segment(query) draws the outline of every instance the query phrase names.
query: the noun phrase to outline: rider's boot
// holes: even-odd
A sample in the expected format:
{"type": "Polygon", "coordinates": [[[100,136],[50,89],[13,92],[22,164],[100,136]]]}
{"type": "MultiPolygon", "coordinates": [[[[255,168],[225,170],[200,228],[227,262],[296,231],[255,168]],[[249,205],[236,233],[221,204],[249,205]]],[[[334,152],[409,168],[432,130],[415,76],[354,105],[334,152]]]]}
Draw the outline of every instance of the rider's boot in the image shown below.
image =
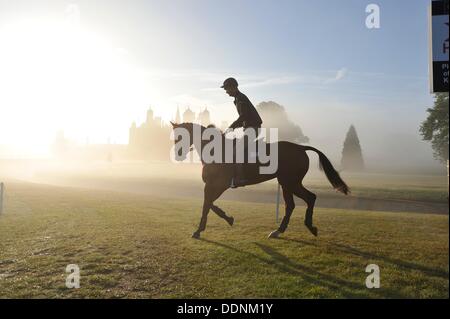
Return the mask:
{"type": "Polygon", "coordinates": [[[248,181],[245,177],[245,172],[244,165],[246,164],[238,164],[234,175],[231,181],[231,183],[230,187],[233,188],[242,187],[246,185],[247,185],[248,181]]]}
{"type": "Polygon", "coordinates": [[[247,185],[248,181],[247,179],[240,179],[233,177],[231,181],[231,183],[230,187],[233,188],[242,187],[247,185]]]}

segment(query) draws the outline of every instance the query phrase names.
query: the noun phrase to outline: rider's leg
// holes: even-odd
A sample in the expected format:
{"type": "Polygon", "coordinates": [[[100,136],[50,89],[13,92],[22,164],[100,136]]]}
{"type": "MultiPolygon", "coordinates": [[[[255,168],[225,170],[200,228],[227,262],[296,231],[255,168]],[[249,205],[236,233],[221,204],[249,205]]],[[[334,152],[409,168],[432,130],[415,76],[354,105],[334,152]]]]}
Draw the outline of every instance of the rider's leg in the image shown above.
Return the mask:
{"type": "Polygon", "coordinates": [[[249,138],[249,136],[245,134],[243,137],[244,139],[244,163],[237,163],[234,168],[234,177],[232,181],[231,187],[234,188],[240,186],[245,186],[248,182],[249,179],[251,179],[257,175],[258,168],[258,164],[252,162],[257,160],[257,144],[256,140],[259,134],[259,127],[248,127],[244,129],[244,133],[248,130],[253,130],[254,134],[255,132],[254,137],[249,138]],[[248,143],[255,143],[255,147],[250,147],[248,143]],[[252,160],[249,158],[253,158],[252,160]]]}
{"type": "Polygon", "coordinates": [[[231,184],[231,188],[235,188],[240,186],[244,186],[247,182],[246,173],[246,164],[248,161],[248,138],[245,134],[242,138],[243,138],[244,145],[243,150],[244,152],[243,157],[244,163],[235,163],[234,168],[234,176],[231,184]]]}

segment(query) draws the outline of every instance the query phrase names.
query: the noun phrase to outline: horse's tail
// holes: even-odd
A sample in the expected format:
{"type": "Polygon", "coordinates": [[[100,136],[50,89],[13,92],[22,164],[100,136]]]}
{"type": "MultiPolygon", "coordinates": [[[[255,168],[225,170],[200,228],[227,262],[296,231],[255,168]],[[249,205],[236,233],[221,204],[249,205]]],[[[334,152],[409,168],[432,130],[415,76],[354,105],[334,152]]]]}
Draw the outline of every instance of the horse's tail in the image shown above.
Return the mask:
{"type": "Polygon", "coordinates": [[[322,152],[315,148],[310,146],[302,146],[305,151],[311,150],[317,153],[319,157],[320,169],[324,171],[327,178],[332,185],[336,190],[345,194],[346,195],[350,193],[350,189],[342,179],[329,160],[322,152]]]}

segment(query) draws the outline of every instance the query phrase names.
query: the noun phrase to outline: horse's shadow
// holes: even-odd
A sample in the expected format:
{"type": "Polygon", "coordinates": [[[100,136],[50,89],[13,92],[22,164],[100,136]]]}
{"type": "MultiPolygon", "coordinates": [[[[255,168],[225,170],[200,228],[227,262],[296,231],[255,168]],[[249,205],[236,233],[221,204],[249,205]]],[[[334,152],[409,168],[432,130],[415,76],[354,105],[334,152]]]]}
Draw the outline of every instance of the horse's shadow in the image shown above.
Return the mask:
{"type": "Polygon", "coordinates": [[[240,254],[247,258],[251,258],[264,263],[274,268],[279,271],[287,273],[291,275],[300,276],[303,280],[312,285],[325,287],[332,291],[340,292],[343,297],[350,298],[367,298],[393,296],[400,298],[407,298],[399,291],[386,288],[368,290],[365,286],[365,278],[363,275],[361,282],[355,282],[340,278],[326,273],[320,272],[311,267],[293,261],[286,256],[278,252],[274,248],[258,243],[254,244],[265,253],[267,257],[260,256],[252,252],[243,250],[230,245],[202,238],[202,241],[222,247],[231,250],[240,254]]]}
{"type": "MultiPolygon", "coordinates": [[[[344,253],[351,254],[357,256],[366,258],[372,260],[380,260],[386,263],[388,263],[404,269],[414,271],[418,271],[423,273],[429,276],[437,277],[445,279],[449,279],[449,273],[445,271],[440,269],[432,268],[422,265],[406,261],[372,253],[363,251],[350,246],[333,242],[326,242],[327,246],[337,251],[344,253]]],[[[297,239],[285,238],[279,238],[283,240],[296,243],[303,245],[309,245],[313,246],[318,247],[317,243],[313,241],[301,240],[297,239]]]]}

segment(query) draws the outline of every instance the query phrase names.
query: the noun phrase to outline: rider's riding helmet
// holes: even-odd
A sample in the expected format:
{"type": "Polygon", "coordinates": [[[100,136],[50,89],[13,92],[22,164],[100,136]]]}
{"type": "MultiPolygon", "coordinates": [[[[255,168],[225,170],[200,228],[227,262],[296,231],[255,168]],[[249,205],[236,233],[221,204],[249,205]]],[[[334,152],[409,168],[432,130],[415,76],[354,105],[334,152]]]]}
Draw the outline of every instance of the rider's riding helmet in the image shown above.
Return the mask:
{"type": "Polygon", "coordinates": [[[228,78],[224,81],[222,86],[220,87],[223,88],[234,87],[238,87],[238,83],[236,79],[231,77],[229,78],[228,78]]]}

